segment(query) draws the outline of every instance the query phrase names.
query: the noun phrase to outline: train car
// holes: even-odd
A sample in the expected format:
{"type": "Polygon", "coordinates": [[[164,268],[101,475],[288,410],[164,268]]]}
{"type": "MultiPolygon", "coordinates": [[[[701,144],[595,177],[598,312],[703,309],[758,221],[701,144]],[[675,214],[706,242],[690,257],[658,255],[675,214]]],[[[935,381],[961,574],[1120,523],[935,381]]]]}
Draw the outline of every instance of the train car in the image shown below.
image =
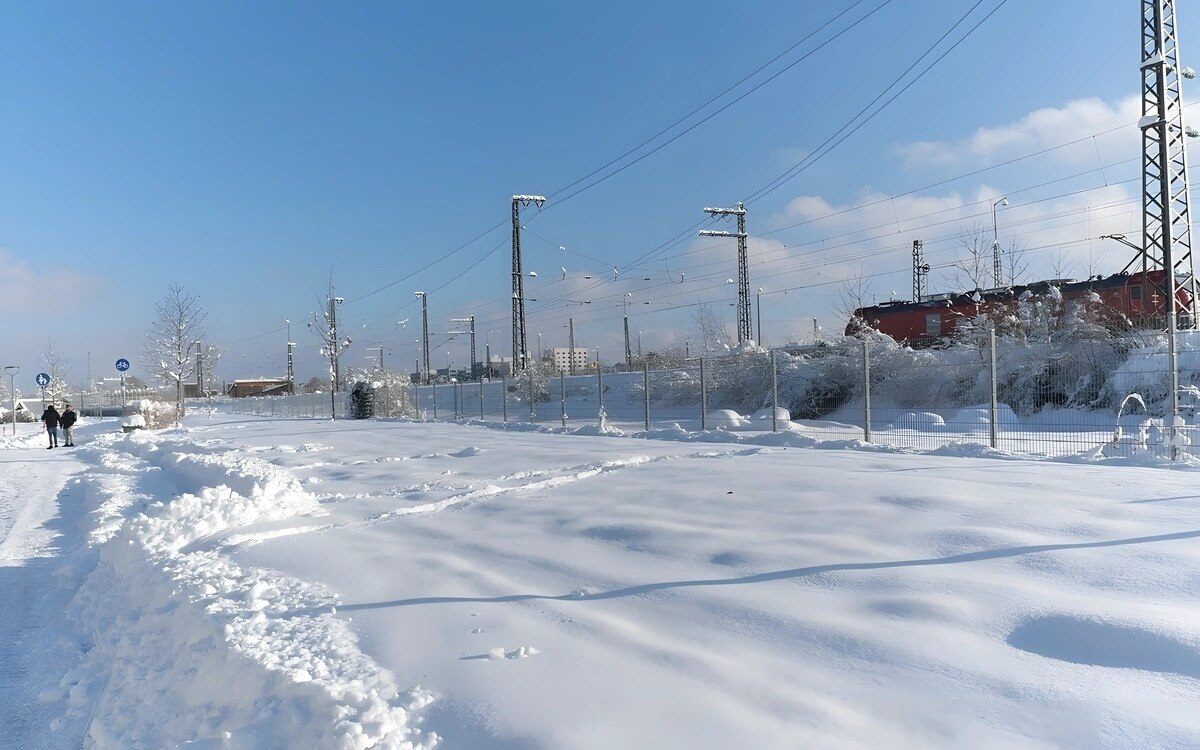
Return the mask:
{"type": "MultiPolygon", "coordinates": [[[[1025,293],[1042,296],[1049,294],[1051,287],[1057,288],[1064,301],[1092,301],[1106,323],[1116,328],[1139,327],[1165,327],[1165,271],[1153,271],[1148,273],[1118,274],[1081,281],[1062,279],[1048,280],[1005,288],[933,295],[918,301],[892,301],[857,309],[846,329],[846,335],[854,335],[866,326],[915,347],[928,346],[953,335],[961,326],[980,315],[995,317],[1011,314],[1025,293]]],[[[1189,315],[1191,296],[1181,289],[1177,294],[1178,323],[1180,328],[1192,328],[1193,322],[1189,315]]]]}

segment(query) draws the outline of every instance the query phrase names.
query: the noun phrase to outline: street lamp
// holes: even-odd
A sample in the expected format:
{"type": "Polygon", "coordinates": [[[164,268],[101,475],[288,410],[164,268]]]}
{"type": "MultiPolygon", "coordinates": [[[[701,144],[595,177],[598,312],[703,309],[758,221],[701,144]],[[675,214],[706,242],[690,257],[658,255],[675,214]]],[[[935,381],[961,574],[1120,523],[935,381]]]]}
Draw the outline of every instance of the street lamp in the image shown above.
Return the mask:
{"type": "Polygon", "coordinates": [[[489,380],[493,375],[493,371],[491,363],[490,350],[490,334],[495,333],[499,334],[504,332],[496,329],[491,329],[485,334],[486,344],[486,355],[485,371],[489,380]]]}
{"type": "Polygon", "coordinates": [[[993,270],[995,286],[997,288],[1003,286],[1003,272],[1000,251],[1000,244],[998,240],[997,217],[996,210],[998,206],[1006,206],[1009,204],[1006,197],[1003,197],[993,203],[993,262],[994,266],[993,270]]]}
{"type": "Polygon", "coordinates": [[[12,401],[12,423],[13,435],[16,436],[16,400],[15,377],[19,370],[19,366],[4,366],[4,372],[10,376],[10,394],[12,401]]]}

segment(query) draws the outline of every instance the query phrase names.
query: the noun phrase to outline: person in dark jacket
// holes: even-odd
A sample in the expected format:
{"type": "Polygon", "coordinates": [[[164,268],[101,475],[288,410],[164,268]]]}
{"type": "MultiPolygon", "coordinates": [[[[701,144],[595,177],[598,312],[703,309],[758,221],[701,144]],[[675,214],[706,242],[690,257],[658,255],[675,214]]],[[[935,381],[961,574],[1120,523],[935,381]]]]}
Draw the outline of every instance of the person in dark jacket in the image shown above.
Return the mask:
{"type": "Polygon", "coordinates": [[[65,446],[73,447],[73,427],[77,420],[78,415],[71,405],[66,403],[64,410],[60,416],[59,422],[63,430],[64,442],[65,446]]]}
{"type": "Polygon", "coordinates": [[[44,424],[49,436],[49,443],[48,450],[58,446],[57,433],[60,419],[60,415],[52,403],[45,408],[41,420],[44,424]]]}

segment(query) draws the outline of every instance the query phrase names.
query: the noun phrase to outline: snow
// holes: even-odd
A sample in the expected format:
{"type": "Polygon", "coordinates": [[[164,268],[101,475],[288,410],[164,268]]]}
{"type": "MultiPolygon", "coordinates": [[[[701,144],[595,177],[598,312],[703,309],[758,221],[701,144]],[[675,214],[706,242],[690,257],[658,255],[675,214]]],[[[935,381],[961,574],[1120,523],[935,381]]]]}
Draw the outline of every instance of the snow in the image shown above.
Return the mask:
{"type": "MultiPolygon", "coordinates": [[[[582,426],[289,419],[194,414],[178,429],[121,433],[119,419],[80,426],[77,449],[46,451],[35,424],[0,442],[0,575],[11,602],[0,611],[0,729],[22,747],[434,747],[709,748],[1041,746],[1088,747],[1180,747],[1200,744],[1200,603],[1200,523],[1193,463],[1170,463],[1141,451],[1108,458],[1098,450],[1040,461],[970,443],[953,443],[927,453],[844,440],[817,440],[806,426],[770,431],[770,408],[726,428],[697,433],[670,426],[646,432],[593,423],[582,426]]],[[[912,411],[913,431],[945,429],[912,411]]]]}

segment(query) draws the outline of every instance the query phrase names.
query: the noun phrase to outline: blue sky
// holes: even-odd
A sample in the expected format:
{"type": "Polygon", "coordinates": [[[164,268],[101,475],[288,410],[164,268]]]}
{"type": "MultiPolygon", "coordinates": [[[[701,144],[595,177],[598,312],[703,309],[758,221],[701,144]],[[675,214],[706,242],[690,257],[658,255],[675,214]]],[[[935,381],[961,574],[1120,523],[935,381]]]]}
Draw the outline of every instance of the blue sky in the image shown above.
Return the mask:
{"type": "MultiPolygon", "coordinates": [[[[383,3],[6,3],[0,35],[0,101],[0,310],[6,321],[2,356],[32,375],[48,339],[65,351],[78,378],[91,352],[94,375],[107,375],[116,356],[137,357],[157,299],[176,281],[206,303],[212,342],[226,351],[219,374],[227,378],[280,373],[290,318],[302,378],[321,370],[315,340],[302,329],[332,277],[354,345],[346,361],[355,362],[382,342],[395,365],[411,368],[416,355],[414,290],[428,290],[435,346],[452,317],[479,316],[480,350],[489,329],[494,352],[509,349],[509,251],[505,226],[413,278],[401,279],[508,217],[512,193],[550,195],[640,142],[752,72],[853,2],[826,3],[383,3]]],[[[934,291],[953,287],[954,232],[980,220],[979,207],[1012,191],[1005,232],[1032,247],[1030,274],[1048,276],[1051,264],[1116,272],[1126,253],[1094,238],[1136,226],[1137,131],[1138,3],[1008,0],[988,21],[874,119],[796,179],[750,205],[751,288],[763,287],[764,338],[771,344],[804,337],[815,319],[834,330],[843,279],[861,275],[874,299],[910,294],[907,247],[914,237],[926,238],[934,291]],[[1095,140],[924,191],[915,188],[1122,125],[1095,140]]],[[[530,337],[565,346],[567,316],[575,317],[577,342],[620,357],[621,296],[630,291],[632,324],[655,349],[695,337],[689,305],[706,301],[733,321],[733,250],[694,238],[661,252],[646,264],[624,267],[702,219],[701,208],[746,198],[813,150],[877,95],[975,3],[964,0],[892,0],[837,40],[666,147],[584,193],[526,214],[525,264],[540,275],[528,285],[530,337]],[[670,272],[692,278],[678,289],[663,285],[670,272]]],[[[833,30],[793,50],[716,107],[810,51],[833,30]]],[[[464,336],[434,351],[434,364],[466,361],[464,336]]],[[[937,50],[942,51],[1001,1],[986,0],[937,50]]],[[[1184,6],[1179,21],[1184,58],[1200,23],[1184,6]]],[[[832,28],[840,30],[884,1],[862,1],[832,28]]]]}

